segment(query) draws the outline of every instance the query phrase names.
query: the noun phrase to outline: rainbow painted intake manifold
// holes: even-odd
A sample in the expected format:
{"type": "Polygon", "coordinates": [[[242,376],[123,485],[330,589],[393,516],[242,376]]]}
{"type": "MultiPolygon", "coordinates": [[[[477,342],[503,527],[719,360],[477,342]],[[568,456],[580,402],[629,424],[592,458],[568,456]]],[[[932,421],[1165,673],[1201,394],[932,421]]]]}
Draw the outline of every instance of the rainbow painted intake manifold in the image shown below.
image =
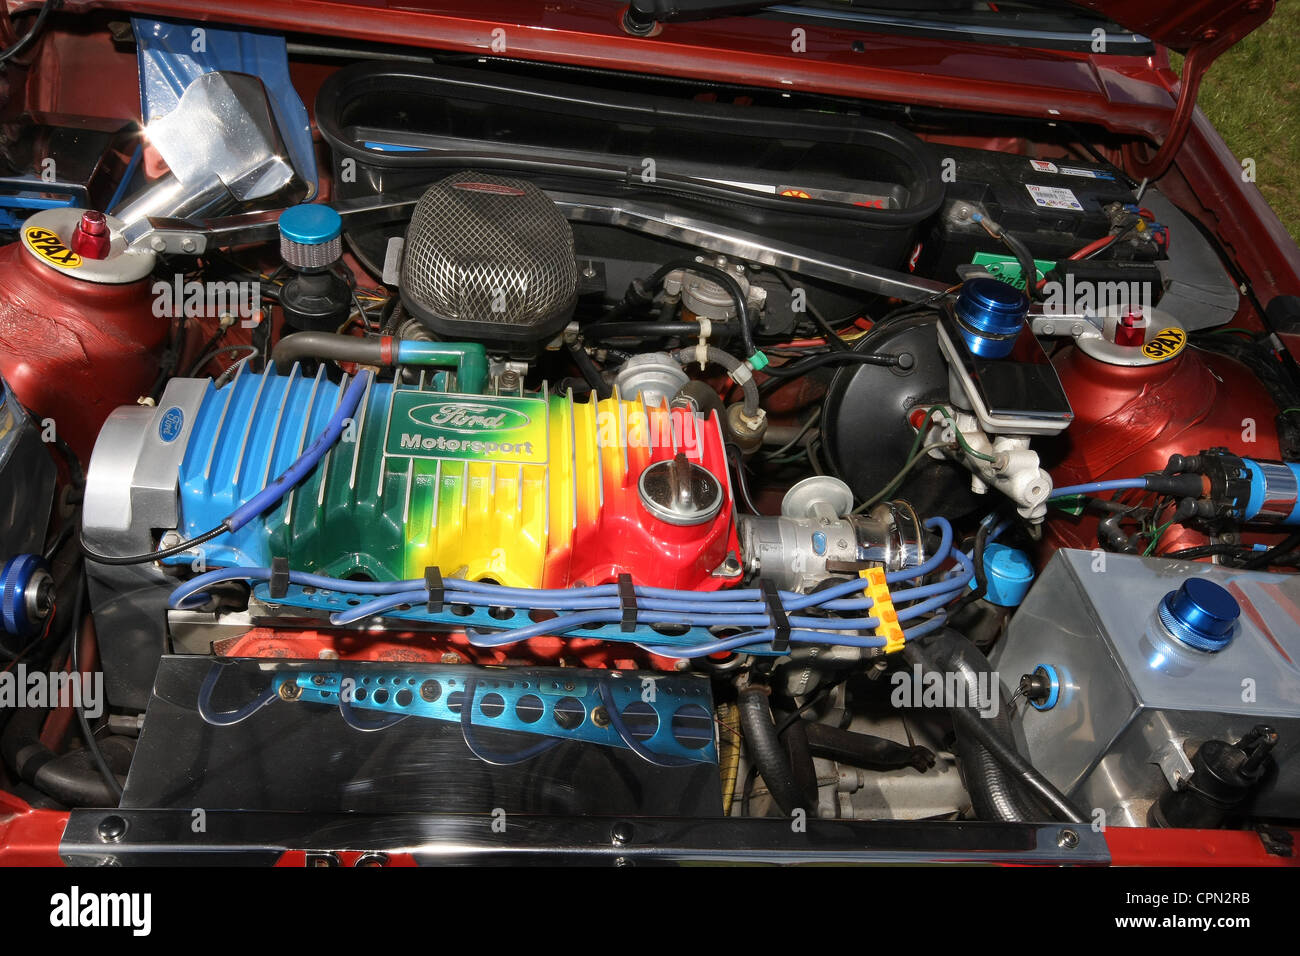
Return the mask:
{"type": "MultiPolygon", "coordinates": [[[[417,578],[434,566],[444,575],[533,588],[606,583],[626,571],[638,585],[713,590],[739,580],[741,563],[724,446],[718,421],[681,408],[649,407],[639,400],[574,401],[572,394],[460,394],[444,391],[448,373],[427,370],[415,386],[371,382],[340,440],[297,487],[257,519],[202,546],[203,567],[268,567],[274,558],[285,558],[294,570],[381,581],[417,578]]],[[[293,366],[287,373],[241,371],[220,390],[210,380],[172,379],[157,408],[122,408],[111,416],[96,447],[86,508],[88,540],[109,554],[145,550],[210,529],[282,472],[324,428],[348,386],[293,366]]],[[[195,563],[194,553],[167,560],[182,565],[195,563]]]]}

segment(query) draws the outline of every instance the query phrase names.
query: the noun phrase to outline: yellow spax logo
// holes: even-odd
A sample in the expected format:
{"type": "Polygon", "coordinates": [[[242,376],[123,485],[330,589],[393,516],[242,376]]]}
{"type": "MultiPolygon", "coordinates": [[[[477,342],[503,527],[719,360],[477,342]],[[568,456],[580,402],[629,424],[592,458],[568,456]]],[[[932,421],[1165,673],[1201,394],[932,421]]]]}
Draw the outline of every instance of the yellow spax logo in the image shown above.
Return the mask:
{"type": "Polygon", "coordinates": [[[1170,359],[1180,353],[1186,344],[1187,338],[1186,332],[1180,328],[1164,328],[1142,346],[1142,351],[1145,356],[1161,361],[1170,359]]]}

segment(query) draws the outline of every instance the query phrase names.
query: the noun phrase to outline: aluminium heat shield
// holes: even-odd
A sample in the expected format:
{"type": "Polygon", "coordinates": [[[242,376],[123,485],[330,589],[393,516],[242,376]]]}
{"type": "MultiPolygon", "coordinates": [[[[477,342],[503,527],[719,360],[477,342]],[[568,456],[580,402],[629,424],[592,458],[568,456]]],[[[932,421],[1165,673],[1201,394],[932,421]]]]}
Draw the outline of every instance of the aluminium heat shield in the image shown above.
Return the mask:
{"type": "Polygon", "coordinates": [[[535,342],[556,334],[570,318],[576,298],[577,270],[572,231],[567,220],[548,196],[528,182],[469,171],[450,176],[427,189],[415,208],[406,234],[401,282],[402,301],[407,309],[434,332],[447,338],[522,342],[535,342]]]}

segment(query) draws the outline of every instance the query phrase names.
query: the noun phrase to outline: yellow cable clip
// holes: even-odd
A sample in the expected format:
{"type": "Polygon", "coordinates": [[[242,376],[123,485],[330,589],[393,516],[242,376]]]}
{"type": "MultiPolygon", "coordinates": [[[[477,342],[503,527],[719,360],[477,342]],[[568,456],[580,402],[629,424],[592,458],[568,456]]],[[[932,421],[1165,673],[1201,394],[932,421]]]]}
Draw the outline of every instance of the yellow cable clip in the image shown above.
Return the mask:
{"type": "Polygon", "coordinates": [[[875,635],[886,639],[884,650],[886,654],[896,652],[904,646],[905,640],[901,626],[898,622],[897,613],[892,601],[884,569],[878,567],[860,570],[860,577],[868,583],[862,592],[873,601],[871,613],[879,622],[875,630],[875,635]]]}

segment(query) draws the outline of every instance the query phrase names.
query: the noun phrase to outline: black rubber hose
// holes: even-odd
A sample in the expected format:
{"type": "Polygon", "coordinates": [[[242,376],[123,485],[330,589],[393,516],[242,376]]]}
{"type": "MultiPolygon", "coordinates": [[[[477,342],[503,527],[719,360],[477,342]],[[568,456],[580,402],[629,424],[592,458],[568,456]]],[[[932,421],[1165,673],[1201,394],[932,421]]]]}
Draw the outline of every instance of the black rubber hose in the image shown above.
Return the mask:
{"type": "Polygon", "coordinates": [[[784,732],[778,734],[783,746],[801,796],[801,806],[809,809],[811,816],[818,803],[818,781],[805,721],[796,719],[784,732]]]}
{"type": "Polygon", "coordinates": [[[650,339],[673,337],[697,337],[702,329],[699,323],[690,321],[671,322],[645,321],[606,321],[602,320],[581,328],[583,337],[589,340],[596,341],[621,338],[650,339]]]}
{"type": "MultiPolygon", "coordinates": [[[[272,351],[272,359],[277,365],[285,367],[297,361],[308,359],[327,359],[336,361],[378,366],[393,364],[392,357],[386,359],[381,338],[370,339],[324,332],[297,332],[284,337],[278,342],[272,351]]],[[[389,356],[396,354],[391,344],[387,347],[389,356]]]]}
{"type": "Polygon", "coordinates": [[[926,747],[903,745],[889,739],[842,729],[828,724],[800,720],[799,725],[805,725],[805,733],[812,753],[850,766],[877,771],[887,771],[911,767],[922,773],[935,765],[935,754],[926,747]]]}
{"type": "Polygon", "coordinates": [[[738,693],[739,718],[749,758],[763,779],[771,795],[782,813],[788,816],[803,807],[804,799],[784,748],[778,736],[765,689],[750,685],[738,693]]]}
{"type": "Polygon", "coordinates": [[[960,729],[973,737],[1004,767],[1015,776],[1050,808],[1060,821],[1085,824],[1089,821],[1073,804],[1068,797],[1046,779],[1022,756],[1011,742],[1002,738],[988,723],[975,712],[967,709],[961,709],[954,713],[954,718],[960,729]]]}
{"type": "MultiPolygon", "coordinates": [[[[0,748],[4,761],[18,777],[66,806],[116,807],[119,798],[109,787],[89,752],[82,750],[56,755],[41,743],[39,737],[47,712],[44,708],[22,708],[10,720],[0,740],[0,748]]],[[[129,764],[134,742],[127,738],[109,737],[100,742],[103,754],[113,767],[124,771],[129,764]]]]}
{"type": "Polygon", "coordinates": [[[647,286],[657,289],[667,275],[678,269],[706,276],[722,286],[730,295],[735,306],[741,340],[745,354],[743,358],[747,360],[756,353],[755,338],[755,321],[748,308],[744,290],[734,275],[712,265],[697,262],[691,259],[677,259],[664,264],[645,281],[647,286]]]}
{"type": "Polygon", "coordinates": [[[703,347],[704,356],[700,355],[701,349],[697,347],[680,348],[669,354],[685,368],[697,363],[703,358],[704,362],[716,364],[727,370],[733,380],[742,386],[745,415],[752,418],[759,415],[761,397],[759,387],[749,372],[748,365],[723,349],[713,346],[703,347]]]}
{"type": "Polygon", "coordinates": [[[23,769],[27,761],[37,756],[40,750],[46,750],[39,742],[39,737],[46,711],[40,708],[21,708],[14,711],[0,738],[0,752],[6,765],[12,769],[19,777],[26,779],[23,769]]]}
{"type": "MultiPolygon", "coordinates": [[[[79,700],[74,708],[92,766],[96,769],[113,799],[104,806],[117,806],[122,796],[122,788],[102,750],[84,706],[79,700]]],[[[87,587],[85,574],[78,574],[78,588],[73,607],[73,615],[71,623],[71,645],[70,660],[72,672],[79,677],[82,673],[78,658],[83,608],[87,587]]]]}
{"type": "MultiPolygon", "coordinates": [[[[68,806],[97,807],[116,807],[120,801],[120,795],[110,789],[88,750],[77,750],[57,756],[39,766],[31,780],[32,785],[68,806]]],[[[129,763],[129,738],[110,737],[101,742],[104,751],[118,758],[119,763],[124,757],[129,763]]]]}
{"type": "MultiPolygon", "coordinates": [[[[984,720],[972,708],[951,706],[949,711],[957,731],[957,753],[975,814],[980,819],[1007,822],[1030,822],[1041,819],[1041,813],[1025,800],[1015,781],[965,724],[959,721],[958,713],[970,713],[979,721],[984,720]]],[[[957,673],[965,684],[967,702],[980,700],[980,674],[986,674],[984,687],[991,690],[995,677],[987,658],[963,637],[946,628],[926,640],[907,644],[903,655],[909,663],[940,674],[957,673]]],[[[998,734],[1010,739],[1009,719],[1000,705],[997,716],[988,721],[998,734]]]]}
{"type": "Polygon", "coordinates": [[[601,372],[583,346],[577,342],[568,342],[566,347],[571,357],[581,373],[584,379],[591,387],[598,399],[603,400],[612,397],[612,386],[604,377],[601,372]]]}
{"type": "Polygon", "coordinates": [[[913,360],[911,354],[881,354],[865,352],[839,352],[831,351],[819,353],[792,361],[780,366],[770,365],[763,370],[765,374],[773,378],[784,379],[796,378],[822,367],[835,365],[866,364],[889,367],[910,368],[913,360]]]}
{"type": "MultiPolygon", "coordinates": [[[[1016,750],[1006,709],[1000,702],[996,714],[988,718],[972,707],[950,707],[950,713],[957,731],[958,751],[973,807],[980,818],[1014,822],[1041,822],[1041,813],[1024,800],[1023,793],[1027,791],[1042,801],[1057,819],[1077,823],[1087,823],[1086,819],[1061,792],[1025,760],[1016,750]]],[[[957,673],[965,684],[967,700],[980,700],[980,684],[1006,698],[987,657],[962,635],[950,629],[945,629],[905,647],[904,655],[908,662],[945,674],[957,673]]]]}

